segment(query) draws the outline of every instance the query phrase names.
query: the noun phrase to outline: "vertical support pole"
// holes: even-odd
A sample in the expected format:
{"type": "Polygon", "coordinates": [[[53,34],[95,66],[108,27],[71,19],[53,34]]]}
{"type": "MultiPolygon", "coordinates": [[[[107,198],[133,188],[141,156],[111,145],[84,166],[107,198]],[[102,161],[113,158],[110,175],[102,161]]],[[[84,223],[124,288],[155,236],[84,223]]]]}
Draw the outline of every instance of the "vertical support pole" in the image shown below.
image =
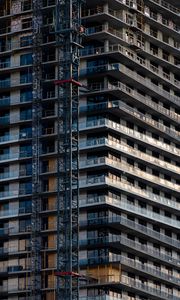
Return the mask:
{"type": "Polygon", "coordinates": [[[78,276],[73,275],[79,273],[79,239],[78,235],[79,231],[79,182],[78,178],[79,174],[79,87],[77,83],[79,75],[79,48],[81,43],[80,18],[81,0],[56,0],[56,39],[58,62],[58,76],[57,80],[58,100],[58,132],[57,179],[57,273],[65,273],[66,275],[57,277],[57,299],[70,300],[79,300],[79,281],[78,276]]]}
{"type": "Polygon", "coordinates": [[[33,93],[32,116],[32,229],[31,246],[32,248],[31,253],[32,275],[32,282],[31,295],[33,300],[41,300],[41,234],[41,226],[40,211],[41,207],[40,198],[40,180],[39,176],[40,172],[40,140],[41,128],[40,123],[42,111],[41,113],[41,109],[42,90],[41,81],[42,76],[41,71],[41,64],[42,60],[41,53],[41,45],[42,41],[41,37],[42,15],[41,8],[42,10],[42,0],[33,0],[33,40],[33,93]]]}

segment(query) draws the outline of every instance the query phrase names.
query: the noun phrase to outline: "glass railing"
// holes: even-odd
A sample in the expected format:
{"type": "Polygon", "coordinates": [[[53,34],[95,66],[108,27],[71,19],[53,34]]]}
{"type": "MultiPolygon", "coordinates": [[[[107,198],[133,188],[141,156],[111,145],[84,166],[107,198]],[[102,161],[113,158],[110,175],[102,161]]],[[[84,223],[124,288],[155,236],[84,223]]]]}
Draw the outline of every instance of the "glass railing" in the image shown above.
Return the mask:
{"type": "MultiPolygon", "coordinates": [[[[114,44],[116,45],[109,45],[108,49],[105,47],[94,47],[86,49],[81,50],[81,56],[95,55],[114,52],[119,52],[127,58],[139,64],[143,67],[150,68],[152,72],[158,73],[160,72],[162,76],[166,78],[167,80],[167,76],[166,73],[162,72],[156,68],[148,61],[147,61],[139,56],[135,52],[128,48],[124,47],[123,46],[119,44],[114,44]]],[[[152,89],[158,90],[158,93],[162,94],[171,101],[177,104],[179,104],[179,97],[172,95],[168,92],[159,87],[151,82],[144,81],[144,77],[140,76],[141,80],[143,77],[143,83],[147,84],[145,85],[151,86],[151,90],[152,89]]],[[[147,49],[146,50],[144,49],[145,52],[151,53],[151,51],[147,49]]]]}
{"type": "Polygon", "coordinates": [[[32,133],[28,133],[24,132],[25,133],[21,133],[18,135],[10,135],[0,136],[0,143],[12,141],[17,141],[22,139],[31,138],[32,138],[32,133]]]}
{"type": "Polygon", "coordinates": [[[153,2],[163,7],[164,8],[168,9],[169,10],[174,13],[179,15],[180,13],[180,9],[163,0],[150,0],[148,1],[153,2]]]}
{"type": "MultiPolygon", "coordinates": [[[[102,138],[100,139],[87,141],[85,142],[81,142],[80,144],[80,148],[92,147],[97,146],[102,146],[106,145],[122,152],[126,154],[127,153],[133,156],[134,157],[142,160],[149,163],[165,169],[171,171],[169,172],[174,172],[178,174],[180,173],[180,167],[177,166],[169,163],[160,159],[154,157],[146,153],[144,153],[136,149],[124,144],[121,144],[119,140],[119,143],[117,140],[116,142],[110,139],[106,138],[102,138]]],[[[80,165],[85,166],[85,162],[81,162],[80,165]]]]}
{"type": "Polygon", "coordinates": [[[17,197],[18,195],[18,191],[3,191],[5,192],[0,192],[0,200],[2,198],[17,197]]]}
{"type": "Polygon", "coordinates": [[[21,77],[20,80],[15,80],[17,79],[11,80],[9,79],[5,80],[1,80],[0,83],[0,88],[8,88],[15,87],[22,84],[28,84],[32,83],[32,76],[30,75],[26,77],[21,77]]]}
{"type": "Polygon", "coordinates": [[[0,228],[0,234],[1,236],[8,235],[9,231],[9,229],[7,228],[0,228]]]}
{"type": "MultiPolygon", "coordinates": [[[[161,105],[158,104],[152,101],[151,98],[144,96],[140,94],[135,90],[130,88],[125,84],[119,81],[113,84],[118,87],[117,88],[117,89],[122,91],[134,99],[136,99],[143,104],[144,104],[149,107],[163,115],[178,123],[180,122],[180,115],[174,112],[167,109],[161,105]]],[[[155,126],[159,129],[163,128],[166,132],[171,134],[173,135],[177,134],[178,136],[178,132],[167,127],[151,119],[153,118],[148,117],[126,104],[122,101],[118,100],[107,103],[103,105],[105,109],[106,107],[110,108],[117,107],[126,109],[127,112],[132,113],[135,117],[139,117],[143,122],[143,119],[147,123],[153,126],[155,126]]],[[[114,66],[110,65],[105,69],[110,70],[110,68],[114,68],[111,70],[120,70],[118,66],[118,64],[114,64],[114,66]]],[[[132,73],[135,80],[137,80],[139,75],[137,73],[137,75],[131,70],[127,72],[128,75],[132,73]]],[[[145,86],[146,84],[146,80],[142,77],[140,81],[141,83],[142,81],[145,86]]],[[[123,66],[122,65],[121,71],[126,74],[126,72],[122,70],[127,68],[123,66]]],[[[98,107],[101,104],[97,104],[97,109],[98,107]]],[[[92,72],[95,73],[95,71],[92,72]]]]}
{"type": "Polygon", "coordinates": [[[0,88],[6,88],[10,87],[11,83],[10,79],[6,79],[8,80],[1,80],[0,83],[0,88]]]}
{"type": "Polygon", "coordinates": [[[135,130],[129,128],[121,124],[116,123],[110,120],[103,118],[102,119],[89,121],[87,122],[81,122],[80,125],[80,130],[82,130],[93,127],[107,126],[108,127],[119,132],[119,133],[123,133],[126,135],[130,136],[134,139],[137,139],[158,148],[163,150],[174,154],[179,156],[180,154],[180,153],[179,149],[164,143],[155,139],[151,137],[141,133],[135,130]]]}
{"type": "MultiPolygon", "coordinates": [[[[126,297],[128,296],[121,296],[120,293],[117,297],[117,298],[113,296],[106,295],[98,296],[83,296],[81,297],[80,295],[79,300],[130,300],[126,297]]],[[[135,298],[134,300],[136,300],[135,298]]]]}
{"type": "Polygon", "coordinates": [[[103,237],[99,237],[91,239],[80,240],[80,246],[85,246],[92,245],[97,246],[97,244],[105,244],[110,243],[114,244],[115,247],[120,247],[117,245],[127,246],[127,247],[135,249],[140,252],[145,253],[145,254],[156,258],[167,263],[172,264],[179,267],[180,265],[180,261],[176,259],[171,256],[166,254],[161,251],[157,251],[156,249],[151,246],[145,245],[129,239],[125,237],[116,235],[108,235],[110,236],[103,237]]]}
{"type": "Polygon", "coordinates": [[[2,125],[6,125],[10,123],[10,116],[2,116],[4,117],[0,117],[0,124],[2,125]]]}
{"type": "MultiPolygon", "coordinates": [[[[156,204],[160,204],[165,206],[166,208],[168,207],[173,209],[178,210],[180,209],[180,205],[178,202],[172,201],[172,200],[162,196],[156,195],[153,193],[145,189],[142,189],[137,186],[134,186],[134,185],[127,182],[122,181],[117,181],[116,184],[119,188],[120,189],[129,193],[133,193],[133,195],[139,196],[139,197],[144,199],[144,198],[156,203],[156,204]]],[[[95,161],[90,160],[86,163],[82,162],[82,166],[83,164],[83,163],[87,166],[85,167],[93,166],[97,164],[99,165],[102,164],[108,164],[111,166],[114,164],[116,169],[117,168],[122,169],[122,166],[117,162],[115,160],[113,164],[109,161],[109,163],[107,158],[102,158],[98,159],[93,160],[95,161]]],[[[127,172],[128,171],[128,167],[126,168],[126,164],[124,164],[125,168],[123,170],[127,172]]],[[[149,176],[146,173],[146,177],[143,177],[143,174],[141,175],[138,174],[139,176],[145,178],[149,176]]],[[[114,185],[114,181],[113,180],[111,184],[114,185]]],[[[150,180],[150,178],[147,178],[147,180],[150,180]]],[[[111,181],[110,177],[108,180],[111,181]]],[[[155,182],[153,179],[152,180],[152,182],[155,182]]]]}
{"type": "Polygon", "coordinates": [[[115,262],[129,267],[133,269],[139,270],[139,271],[150,274],[152,276],[157,277],[161,279],[163,279],[169,282],[171,282],[175,284],[179,284],[180,283],[180,279],[179,278],[168,274],[147,263],[144,263],[144,264],[137,260],[134,260],[124,256],[120,255],[114,255],[114,257],[107,256],[103,257],[98,257],[98,256],[80,260],[80,264],[84,264],[88,265],[93,264],[100,264],[104,262],[107,263],[115,262]]]}
{"type": "MultiPolygon", "coordinates": [[[[119,200],[111,197],[105,196],[103,197],[97,197],[93,199],[80,200],[80,207],[81,207],[98,204],[108,204],[121,209],[122,210],[133,213],[151,220],[165,224],[176,228],[180,228],[180,221],[164,216],[149,210],[145,208],[141,208],[140,206],[130,204],[123,200],[119,200]]],[[[104,179],[99,177],[97,181],[97,183],[95,179],[97,178],[91,178],[91,181],[86,183],[86,187],[90,182],[91,184],[95,183],[97,184],[102,183],[109,185],[117,186],[118,189],[120,181],[110,179],[104,176],[104,179]]],[[[118,216],[112,218],[112,222],[118,222],[122,219],[118,216]]],[[[81,186],[81,180],[80,182],[80,188],[81,186]]]]}
{"type": "MultiPolygon", "coordinates": [[[[153,175],[144,171],[142,171],[138,168],[134,166],[128,165],[128,163],[120,162],[114,160],[106,157],[101,157],[99,158],[90,160],[82,161],[81,164],[81,168],[83,165],[87,167],[91,165],[92,166],[96,164],[106,164],[112,167],[117,168],[138,177],[146,179],[146,180],[154,183],[155,182],[160,185],[167,187],[176,191],[179,192],[179,185],[172,182],[168,181],[164,179],[153,175]]],[[[175,207],[176,205],[179,210],[180,208],[180,203],[178,206],[178,203],[175,203],[175,207]]],[[[166,204],[170,203],[168,199],[164,202],[168,203],[166,204]]]]}
{"type": "Polygon", "coordinates": [[[161,297],[161,299],[166,300],[164,299],[171,300],[178,300],[179,297],[165,292],[161,290],[151,286],[147,283],[143,283],[139,280],[130,278],[122,275],[121,278],[121,283],[126,285],[127,286],[131,287],[132,286],[134,288],[149,294],[155,296],[161,297]]]}
{"type": "Polygon", "coordinates": [[[6,106],[10,105],[10,98],[1,98],[0,101],[0,107],[6,106]]]}
{"type": "Polygon", "coordinates": [[[8,272],[8,267],[7,266],[3,266],[1,267],[0,268],[0,273],[4,273],[8,272]]]}
{"type": "Polygon", "coordinates": [[[5,173],[0,173],[0,179],[13,178],[19,177],[19,172],[3,172],[5,173]]]}
{"type": "Polygon", "coordinates": [[[89,276],[88,280],[83,285],[83,283],[80,285],[84,286],[86,285],[94,287],[105,284],[109,283],[109,284],[113,283],[113,285],[116,284],[118,285],[119,283],[124,285],[131,290],[131,286],[132,287],[140,292],[147,293],[149,297],[151,294],[153,297],[157,297],[164,300],[179,300],[179,297],[166,292],[160,289],[158,289],[154,286],[150,286],[147,282],[145,283],[141,282],[140,280],[131,278],[124,275],[101,275],[97,273],[96,277],[92,278],[89,276]]]}
{"type": "Polygon", "coordinates": [[[26,152],[14,153],[9,153],[0,155],[0,161],[3,160],[20,159],[18,158],[31,157],[32,155],[32,153],[27,151],[28,152],[24,151],[26,152]]]}

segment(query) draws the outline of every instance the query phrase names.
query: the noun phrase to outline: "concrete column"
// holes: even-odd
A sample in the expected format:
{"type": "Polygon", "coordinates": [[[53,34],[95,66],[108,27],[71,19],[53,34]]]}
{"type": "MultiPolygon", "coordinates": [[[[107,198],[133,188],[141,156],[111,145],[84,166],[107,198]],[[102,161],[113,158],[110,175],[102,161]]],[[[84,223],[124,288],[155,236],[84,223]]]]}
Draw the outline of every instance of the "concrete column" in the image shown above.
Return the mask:
{"type": "Polygon", "coordinates": [[[108,13],[108,8],[109,10],[108,3],[105,3],[103,6],[103,11],[104,13],[108,13]]]}
{"type": "Polygon", "coordinates": [[[105,52],[108,52],[109,50],[109,40],[105,40],[104,43],[104,48],[105,52]]]}

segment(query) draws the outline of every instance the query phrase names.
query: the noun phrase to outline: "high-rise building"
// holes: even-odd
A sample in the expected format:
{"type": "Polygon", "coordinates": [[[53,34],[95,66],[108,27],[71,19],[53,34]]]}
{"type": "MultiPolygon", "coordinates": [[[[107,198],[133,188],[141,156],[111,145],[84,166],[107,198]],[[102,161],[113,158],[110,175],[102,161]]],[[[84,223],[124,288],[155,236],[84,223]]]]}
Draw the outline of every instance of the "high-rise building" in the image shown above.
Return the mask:
{"type": "MultiPolygon", "coordinates": [[[[180,300],[180,72],[180,3],[175,0],[87,0],[82,9],[82,23],[86,29],[86,33],[81,51],[80,80],[86,88],[79,96],[80,107],[79,112],[80,149],[79,200],[80,211],[79,229],[79,244],[80,284],[79,296],[83,300],[180,300]]],[[[32,0],[0,0],[0,300],[19,300],[32,299],[32,193],[34,124],[32,100],[35,92],[34,71],[34,42],[32,26],[36,13],[32,11],[32,0]]],[[[40,50],[42,54],[41,67],[39,73],[42,88],[39,154],[40,166],[39,187],[40,211],[39,218],[41,235],[39,252],[41,267],[39,275],[42,300],[56,300],[57,222],[57,100],[57,87],[55,83],[58,65],[57,44],[55,40],[55,0],[40,0],[42,17],[40,50]]]]}

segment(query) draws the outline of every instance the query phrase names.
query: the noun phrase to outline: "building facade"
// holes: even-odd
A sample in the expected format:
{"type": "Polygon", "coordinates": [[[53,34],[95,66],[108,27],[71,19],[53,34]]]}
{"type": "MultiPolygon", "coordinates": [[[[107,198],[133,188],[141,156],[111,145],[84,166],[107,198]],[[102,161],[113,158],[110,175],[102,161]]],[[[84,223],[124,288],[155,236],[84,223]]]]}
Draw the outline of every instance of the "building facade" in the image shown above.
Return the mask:
{"type": "MultiPolygon", "coordinates": [[[[178,1],[148,0],[115,0],[107,1],[87,0],[82,12],[82,21],[86,29],[84,47],[81,52],[80,80],[87,89],[80,94],[80,120],[79,124],[80,136],[80,236],[80,269],[83,276],[80,280],[80,299],[85,300],[180,300],[180,131],[180,78],[179,74],[180,58],[180,11],[178,1]]],[[[32,153],[33,122],[32,118],[33,46],[32,28],[33,20],[32,4],[30,0],[0,0],[0,205],[0,299],[17,300],[31,299],[32,276],[31,271],[32,153]]],[[[42,0],[42,53],[41,70],[42,92],[40,133],[40,195],[41,209],[40,213],[41,233],[41,292],[43,300],[55,300],[56,278],[54,272],[56,268],[56,257],[57,141],[57,88],[54,83],[57,73],[57,53],[54,30],[55,0],[42,0]]]]}

